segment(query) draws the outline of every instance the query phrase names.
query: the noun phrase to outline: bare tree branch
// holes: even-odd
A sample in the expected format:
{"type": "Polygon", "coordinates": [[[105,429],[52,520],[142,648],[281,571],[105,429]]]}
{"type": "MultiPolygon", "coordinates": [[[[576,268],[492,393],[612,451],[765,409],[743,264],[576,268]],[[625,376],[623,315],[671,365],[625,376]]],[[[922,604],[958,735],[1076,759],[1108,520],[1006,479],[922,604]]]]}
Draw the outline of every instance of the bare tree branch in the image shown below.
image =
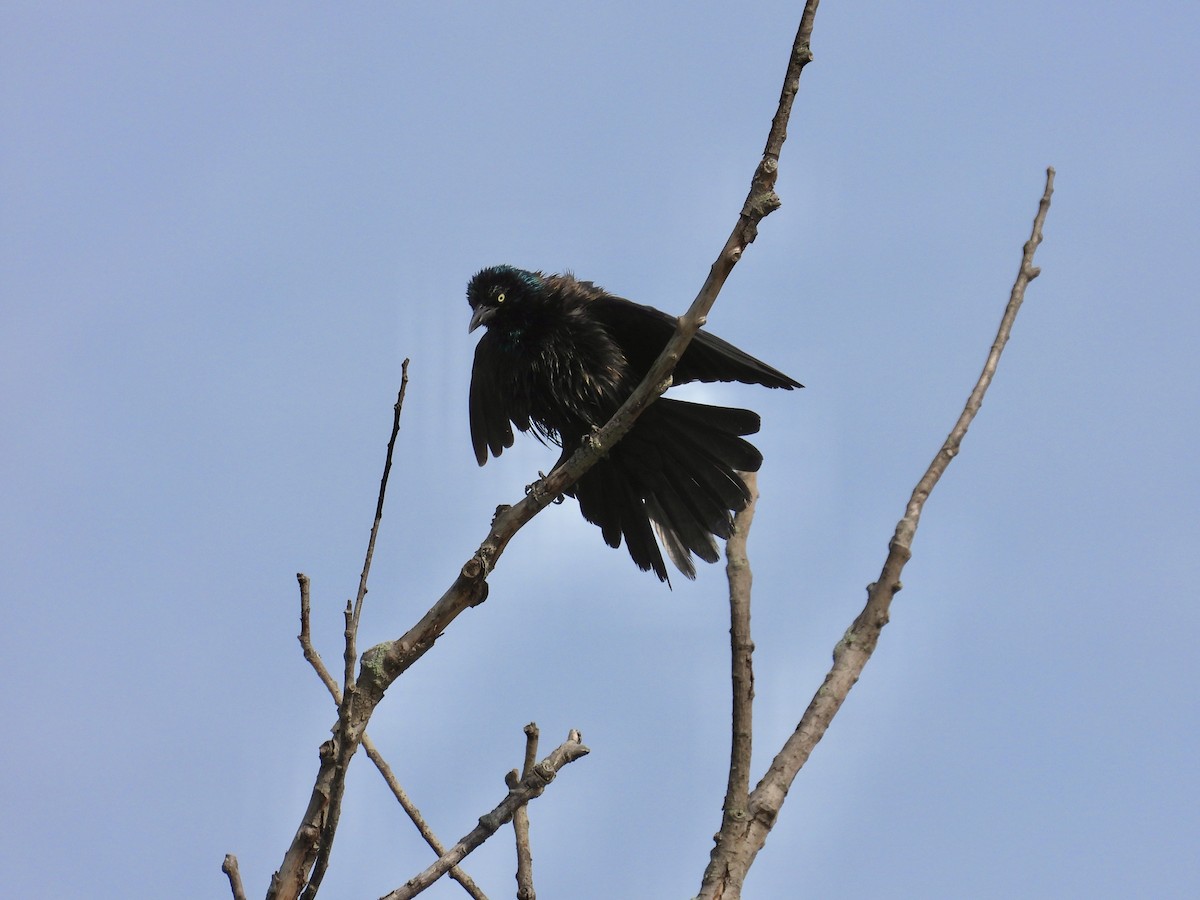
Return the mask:
{"type": "Polygon", "coordinates": [[[222,871],[226,874],[229,880],[232,893],[234,900],[247,900],[247,898],[241,878],[236,856],[232,854],[227,854],[224,859],[222,867],[222,871]]]}
{"type": "Polygon", "coordinates": [[[304,657],[314,669],[334,699],[336,705],[341,706],[342,693],[312,642],[311,635],[311,588],[310,579],[304,573],[296,573],[301,595],[301,629],[298,638],[301,645],[304,657]]]}
{"type": "Polygon", "coordinates": [[[732,533],[726,545],[727,575],[729,586],[731,620],[732,700],[732,734],[729,776],[724,807],[725,821],[742,821],[745,817],[748,798],[752,744],[752,712],[754,689],[752,661],[753,645],[750,626],[750,608],[752,576],[747,553],[747,541],[758,498],[757,473],[741,473],[752,496],[746,507],[735,516],[732,533]]]}
{"type": "Polygon", "coordinates": [[[798,724],[750,796],[747,817],[737,833],[715,846],[698,898],[738,898],[747,871],[774,824],[792,782],[823,735],[872,655],[882,630],[888,621],[891,600],[901,588],[900,572],[911,557],[911,547],[926,500],[959,449],[966,432],[978,412],[1008,339],[1028,285],[1041,271],[1033,265],[1034,255],[1043,238],[1043,228],[1053,192],[1054,168],[1048,168],[1045,187],[999,329],[978,380],[953,428],[914,490],[892,538],[879,580],[869,585],[867,604],[834,649],[834,664],[798,724]]]}
{"type": "MultiPolygon", "coordinates": [[[[528,810],[527,806],[521,806],[513,814],[513,824],[516,844],[517,866],[516,879],[518,887],[516,896],[517,900],[536,900],[536,893],[533,880],[528,810]]],[[[521,775],[522,779],[529,778],[535,765],[540,733],[537,724],[532,722],[525,726],[526,744],[525,755],[521,775]]]]}
{"type": "MultiPolygon", "coordinates": [[[[446,849],[426,822],[418,809],[399,783],[394,773],[369,736],[364,734],[361,743],[366,754],[374,763],[398,802],[417,828],[422,837],[439,857],[445,855],[446,849]]],[[[475,900],[489,900],[484,893],[467,873],[455,864],[448,872],[449,877],[461,885],[466,893],[475,900]]]]}
{"type": "Polygon", "coordinates": [[[465,836],[452,848],[427,869],[387,895],[381,900],[410,900],[431,885],[446,872],[449,867],[458,863],[513,817],[515,810],[541,795],[562,767],[580,758],[591,751],[581,743],[581,734],[572,729],[567,740],[531,769],[531,773],[511,786],[507,796],[490,812],[480,818],[478,826],[465,836]]]}

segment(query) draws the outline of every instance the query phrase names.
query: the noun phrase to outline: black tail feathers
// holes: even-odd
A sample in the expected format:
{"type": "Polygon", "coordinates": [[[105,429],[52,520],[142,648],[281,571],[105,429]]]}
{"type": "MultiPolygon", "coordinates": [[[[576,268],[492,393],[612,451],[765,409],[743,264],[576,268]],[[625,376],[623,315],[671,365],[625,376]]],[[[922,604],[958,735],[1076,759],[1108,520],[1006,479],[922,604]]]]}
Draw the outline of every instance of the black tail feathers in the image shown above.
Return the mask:
{"type": "Polygon", "coordinates": [[[711,564],[719,559],[716,538],[729,538],[733,514],[746,506],[750,494],[738,472],[759,470],[763,455],[743,437],[758,432],[761,418],[753,411],[660,398],[644,412],[631,432],[604,458],[588,471],[572,489],[585,518],[600,527],[606,543],[615,548],[623,539],[633,560],[642,570],[653,570],[660,580],[670,582],[658,541],[676,567],[689,579],[696,577],[693,555],[711,564]]]}

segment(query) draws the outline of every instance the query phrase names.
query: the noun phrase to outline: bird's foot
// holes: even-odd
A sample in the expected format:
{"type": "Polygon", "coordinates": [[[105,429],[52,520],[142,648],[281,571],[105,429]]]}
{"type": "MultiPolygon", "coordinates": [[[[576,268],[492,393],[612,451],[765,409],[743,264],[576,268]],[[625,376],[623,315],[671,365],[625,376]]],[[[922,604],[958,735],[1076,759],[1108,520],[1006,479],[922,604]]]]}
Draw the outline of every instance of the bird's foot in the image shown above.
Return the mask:
{"type": "MultiPolygon", "coordinates": [[[[545,496],[545,492],[542,487],[542,485],[547,475],[539,470],[538,472],[539,480],[525,487],[525,494],[539,500],[545,496]]],[[[563,495],[559,494],[550,501],[555,504],[561,504],[564,499],[563,495]]]]}
{"type": "Polygon", "coordinates": [[[599,436],[601,430],[600,426],[592,425],[587,433],[582,436],[581,443],[590,450],[600,450],[599,436]]]}

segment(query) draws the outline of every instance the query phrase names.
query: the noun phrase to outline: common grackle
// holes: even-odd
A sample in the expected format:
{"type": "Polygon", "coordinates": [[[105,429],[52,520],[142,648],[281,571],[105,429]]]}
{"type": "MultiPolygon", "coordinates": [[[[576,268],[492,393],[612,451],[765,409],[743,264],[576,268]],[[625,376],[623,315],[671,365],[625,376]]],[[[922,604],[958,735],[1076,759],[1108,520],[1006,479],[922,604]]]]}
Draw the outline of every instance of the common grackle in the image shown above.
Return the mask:
{"type": "MultiPolygon", "coordinates": [[[[481,270],[469,281],[470,329],[487,328],[476,349],[470,389],[469,412],[473,447],[480,466],[514,443],[512,427],[562,446],[561,465],[593,430],[606,423],[642,379],[675,330],[675,319],[659,310],[624,299],[569,274],[550,275],[503,265],[481,270]]],[[[754,411],[659,398],[642,413],[629,432],[566,492],[577,499],[584,518],[600,527],[605,541],[615,549],[623,538],[635,564],[669,581],[655,531],[672,561],[687,578],[696,577],[691,553],[710,563],[719,559],[714,537],[729,538],[732,515],[748,503],[748,491],[737,471],[758,471],[762,454],[741,436],[757,433],[761,419],[754,411]]],[[[673,373],[673,383],[731,381],[788,389],[803,387],[797,381],[701,329],[683,354],[673,373]]]]}

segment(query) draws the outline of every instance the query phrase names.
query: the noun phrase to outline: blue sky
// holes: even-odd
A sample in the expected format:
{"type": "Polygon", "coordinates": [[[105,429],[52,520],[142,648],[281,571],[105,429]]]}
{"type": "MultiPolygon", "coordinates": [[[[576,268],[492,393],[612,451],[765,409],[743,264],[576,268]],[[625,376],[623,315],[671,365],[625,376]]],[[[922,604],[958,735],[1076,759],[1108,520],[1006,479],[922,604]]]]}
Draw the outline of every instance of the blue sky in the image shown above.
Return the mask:
{"type": "MultiPolygon", "coordinates": [[[[341,607],[357,585],[402,358],[412,357],[409,397],[363,625],[363,646],[403,633],[441,592],[486,533],[489,515],[556,458],[530,439],[481,470],[470,453],[465,402],[473,345],[463,287],[474,270],[500,262],[576,274],[672,312],[686,308],[736,217],[773,112],[800,4],[57,4],[10,2],[0,10],[0,579],[5,778],[0,861],[12,896],[227,896],[220,859],[235,851],[252,897],[261,894],[301,816],[333,709],[299,652],[296,571],[312,576],[318,646],[337,660],[341,607]]],[[[1198,184],[1194,3],[823,3],[778,182],[783,201],[733,274],[708,327],[809,385],[797,394],[721,385],[699,395],[762,412],[763,498],[749,547],[756,576],[756,778],[796,722],[878,569],[909,492],[956,416],[990,345],[1049,164],[1059,175],[1035,281],[987,403],[926,512],[882,646],[793,790],[747,884],[747,897],[1192,897],[1200,890],[1196,584],[1198,184]]],[[[577,727],[594,753],[567,769],[531,811],[537,884],[544,897],[691,897],[718,825],[727,753],[727,613],[720,567],[668,591],[603,543],[570,502],[547,510],[511,544],[484,605],[467,613],[389,694],[370,731],[439,835],[452,842],[503,796],[503,773],[521,761],[524,723],[537,720],[547,749],[577,727]]],[[[364,758],[353,772],[326,894],[377,897],[425,866],[430,858],[364,758]]],[[[465,865],[493,897],[513,892],[511,840],[504,832],[465,865]]]]}

